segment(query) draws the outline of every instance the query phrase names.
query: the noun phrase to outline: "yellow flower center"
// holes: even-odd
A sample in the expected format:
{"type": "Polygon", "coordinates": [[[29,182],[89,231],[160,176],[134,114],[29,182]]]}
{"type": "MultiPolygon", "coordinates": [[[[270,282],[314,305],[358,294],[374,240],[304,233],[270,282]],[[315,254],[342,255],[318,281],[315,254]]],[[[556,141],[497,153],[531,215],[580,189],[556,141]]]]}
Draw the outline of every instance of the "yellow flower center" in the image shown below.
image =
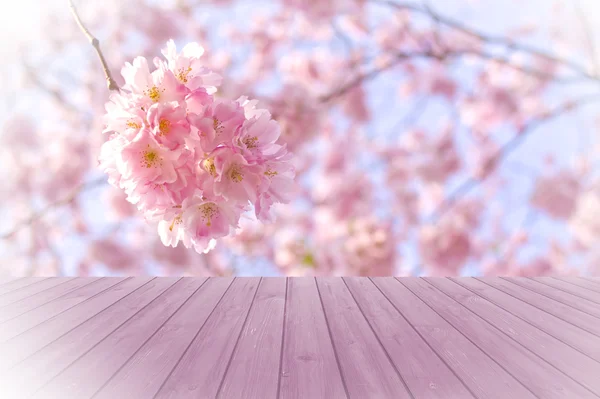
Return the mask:
{"type": "Polygon", "coordinates": [[[126,126],[133,129],[141,129],[141,125],[140,124],[135,122],[131,120],[130,119],[127,123],[126,121],[126,126]]]}
{"type": "Polygon", "coordinates": [[[255,137],[246,137],[243,141],[247,148],[249,149],[256,148],[258,144],[258,138],[254,136],[255,137]]]}
{"type": "Polygon", "coordinates": [[[178,225],[182,223],[182,217],[181,215],[177,215],[179,216],[175,217],[172,223],[169,228],[170,231],[173,231],[173,229],[176,224],[178,225]]]}
{"type": "Polygon", "coordinates": [[[156,150],[150,148],[149,144],[148,146],[148,150],[143,151],[142,154],[141,165],[147,168],[155,167],[158,163],[159,166],[161,163],[161,159],[156,151],[156,150]]]}
{"type": "Polygon", "coordinates": [[[165,89],[160,90],[157,86],[153,86],[153,87],[145,91],[144,90],[144,94],[148,96],[153,102],[157,102],[160,100],[161,96],[161,91],[164,93],[165,89]]]}
{"type": "Polygon", "coordinates": [[[217,136],[221,134],[224,128],[219,120],[215,117],[213,119],[213,127],[215,131],[215,135],[217,136]]]}
{"type": "Polygon", "coordinates": [[[268,176],[270,178],[277,175],[278,173],[279,172],[273,171],[269,168],[270,169],[266,169],[268,170],[264,172],[264,175],[268,176]]]}
{"type": "Polygon", "coordinates": [[[164,136],[165,135],[170,132],[171,123],[169,120],[165,119],[161,119],[159,123],[159,127],[160,135],[164,136]]]}
{"type": "Polygon", "coordinates": [[[213,203],[207,203],[198,207],[199,211],[200,211],[202,216],[202,220],[206,222],[206,226],[210,227],[212,223],[212,219],[218,213],[218,209],[216,205],[213,203]]]}
{"type": "Polygon", "coordinates": [[[203,161],[202,165],[206,171],[210,173],[212,175],[210,176],[216,177],[217,174],[215,165],[214,164],[214,159],[212,158],[208,158],[203,161]]]}
{"type": "Polygon", "coordinates": [[[228,174],[230,178],[233,182],[240,183],[243,179],[243,175],[240,170],[239,166],[234,164],[230,169],[228,174]]]}
{"type": "Polygon", "coordinates": [[[183,83],[187,83],[188,81],[188,75],[192,70],[192,68],[190,67],[186,68],[188,69],[182,68],[179,69],[177,74],[176,75],[177,79],[183,83]]]}

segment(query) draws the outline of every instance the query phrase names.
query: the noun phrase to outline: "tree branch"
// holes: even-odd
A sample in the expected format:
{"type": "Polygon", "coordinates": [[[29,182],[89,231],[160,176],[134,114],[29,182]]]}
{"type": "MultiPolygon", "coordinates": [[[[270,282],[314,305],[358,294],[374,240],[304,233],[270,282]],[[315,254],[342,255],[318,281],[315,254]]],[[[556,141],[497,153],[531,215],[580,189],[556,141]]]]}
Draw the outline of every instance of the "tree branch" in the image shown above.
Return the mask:
{"type": "Polygon", "coordinates": [[[593,103],[600,102],[600,95],[596,95],[583,97],[575,101],[570,101],[555,109],[545,113],[531,120],[519,129],[516,135],[498,150],[498,151],[491,160],[487,173],[479,179],[472,177],[468,178],[453,191],[429,218],[434,221],[438,219],[456,204],[459,200],[484,181],[499,165],[502,160],[521,145],[527,137],[541,125],[550,120],[558,117],[580,107],[593,103]]]}
{"type": "Polygon", "coordinates": [[[107,82],[107,86],[109,90],[113,90],[118,91],[119,87],[116,82],[113,78],[111,74],[110,70],[104,56],[100,48],[98,39],[94,37],[91,33],[85,26],[81,20],[74,5],[73,0],[68,0],[71,11],[79,27],[90,42],[94,48],[100,60],[107,82]]]}
{"type": "Polygon", "coordinates": [[[600,77],[586,71],[584,67],[576,63],[542,51],[533,47],[516,42],[506,37],[489,35],[467,27],[449,18],[442,16],[429,7],[422,8],[414,4],[404,3],[385,0],[369,0],[375,4],[379,4],[401,10],[410,10],[427,16],[442,24],[455,29],[489,44],[498,44],[506,46],[509,49],[525,52],[568,67],[575,71],[580,75],[593,80],[600,81],[600,77]]]}
{"type": "Polygon", "coordinates": [[[90,189],[100,186],[106,182],[106,177],[102,177],[82,184],[75,188],[70,194],[59,200],[48,205],[41,210],[33,214],[26,219],[16,224],[14,228],[8,232],[0,236],[0,239],[9,239],[22,228],[33,223],[44,216],[53,209],[69,204],[81,193],[90,189]]]}

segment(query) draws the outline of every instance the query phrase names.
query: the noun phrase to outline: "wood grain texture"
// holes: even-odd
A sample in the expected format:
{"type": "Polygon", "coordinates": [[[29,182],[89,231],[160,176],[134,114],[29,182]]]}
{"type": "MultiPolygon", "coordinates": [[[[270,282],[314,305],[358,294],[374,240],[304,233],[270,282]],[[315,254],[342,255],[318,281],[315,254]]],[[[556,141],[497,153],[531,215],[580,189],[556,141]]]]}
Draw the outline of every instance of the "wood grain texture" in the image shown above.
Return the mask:
{"type": "Polygon", "coordinates": [[[111,379],[94,395],[94,399],[132,398],[150,398],[154,397],[208,318],[213,312],[217,304],[221,302],[233,280],[229,278],[211,278],[176,312],[174,316],[165,323],[131,358],[122,368],[115,372],[111,379]]]}
{"type": "Polygon", "coordinates": [[[10,292],[0,296],[0,308],[19,301],[41,292],[60,285],[66,283],[73,278],[48,278],[35,283],[10,292]]]}
{"type": "Polygon", "coordinates": [[[539,397],[548,398],[593,398],[598,397],[581,385],[553,367],[549,364],[490,325],[422,279],[418,278],[403,278],[401,283],[425,302],[443,318],[460,331],[506,370],[510,371],[517,379],[533,393],[539,397]]]}
{"type": "Polygon", "coordinates": [[[217,397],[224,398],[266,399],[277,397],[279,377],[279,367],[281,351],[286,291],[286,279],[278,278],[263,278],[260,285],[250,312],[246,326],[242,332],[226,373],[217,397]],[[249,373],[249,369],[254,371],[249,373]]]}
{"type": "Polygon", "coordinates": [[[284,330],[284,341],[280,385],[280,398],[291,399],[312,398],[316,399],[343,398],[347,397],[324,315],[315,280],[309,277],[289,278],[286,308],[286,318],[284,330]]]}
{"type": "Polygon", "coordinates": [[[453,370],[478,398],[503,399],[510,397],[528,399],[537,398],[528,389],[500,366],[484,352],[467,339],[464,335],[442,318],[420,299],[397,280],[392,278],[372,278],[372,280],[396,308],[401,312],[420,335],[453,370]]]}
{"type": "MultiPolygon", "coordinates": [[[[519,311],[511,314],[506,308],[512,308],[513,303],[508,304],[501,299],[519,301],[473,279],[455,282],[449,279],[441,278],[427,278],[428,282],[496,328],[550,364],[575,381],[579,382],[589,390],[600,395],[600,363],[594,360],[583,352],[578,351],[544,331],[560,329],[562,325],[554,325],[548,321],[549,327],[542,330],[518,317],[517,314],[528,320],[535,319],[536,312],[545,313],[524,303],[514,304],[519,311]],[[506,297],[495,297],[495,292],[506,297]],[[492,302],[488,295],[497,301],[492,302]]],[[[588,333],[558,319],[562,322],[578,332],[588,333]]],[[[548,314],[544,316],[554,317],[548,314]]]]}
{"type": "MultiPolygon", "coordinates": [[[[452,280],[503,309],[504,313],[499,313],[493,308],[489,308],[490,312],[486,314],[489,319],[494,317],[491,315],[507,314],[513,317],[512,320],[518,324],[522,324],[524,329],[528,329],[525,324],[520,323],[513,318],[516,317],[520,320],[524,321],[542,331],[591,358],[596,360],[596,362],[600,362],[600,339],[596,336],[559,318],[512,297],[475,279],[462,280],[452,279],[452,280]]],[[[542,339],[538,333],[538,339],[542,339]]]]}
{"type": "Polygon", "coordinates": [[[81,304],[45,321],[35,328],[26,331],[0,345],[0,372],[4,371],[18,363],[81,324],[120,300],[147,284],[153,278],[142,278],[128,279],[89,299],[81,304]]]}
{"type": "Polygon", "coordinates": [[[587,313],[600,319],[600,306],[595,303],[561,290],[549,286],[528,278],[510,278],[508,281],[531,290],[534,292],[538,293],[581,311],[587,313]]]}
{"type": "MultiPolygon", "coordinates": [[[[29,357],[0,377],[0,384],[6,392],[17,393],[22,397],[27,397],[55,377],[72,362],[92,348],[105,338],[137,312],[152,302],[178,279],[172,278],[167,279],[156,279],[128,295],[58,338],[29,357]]],[[[38,335],[31,337],[37,341],[28,343],[35,349],[44,343],[37,340],[38,335]]],[[[64,397],[64,387],[60,387],[59,397],[64,397]]],[[[100,370],[92,370],[94,374],[100,370]]],[[[111,356],[119,355],[112,352],[111,356]]],[[[43,397],[49,397],[47,392],[43,397]]],[[[73,320],[74,325],[79,321],[73,320]]]]}
{"type": "Polygon", "coordinates": [[[0,308],[0,324],[6,321],[10,320],[47,303],[66,294],[84,286],[92,283],[98,280],[100,278],[74,278],[64,283],[30,296],[12,304],[0,308]]]}
{"type": "Polygon", "coordinates": [[[395,368],[388,355],[373,332],[341,278],[331,277],[317,278],[317,283],[334,345],[348,392],[350,397],[407,398],[411,397],[402,378],[395,368]],[[388,372],[393,370],[397,372],[388,372]]]}
{"type": "Polygon", "coordinates": [[[596,293],[600,293],[600,286],[596,283],[583,279],[579,277],[568,276],[558,276],[553,278],[557,280],[566,282],[573,285],[596,293]]]}
{"type": "Polygon", "coordinates": [[[578,278],[575,284],[561,278],[551,279],[559,288],[528,278],[456,278],[448,279],[390,278],[168,278],[136,277],[128,278],[64,278],[0,280],[5,305],[0,307],[0,397],[9,399],[38,398],[142,399],[167,397],[236,399],[323,398],[410,398],[421,399],[468,398],[473,399],[600,398],[600,304],[590,300],[600,280],[578,278]]]}
{"type": "Polygon", "coordinates": [[[562,281],[552,277],[536,277],[531,279],[535,281],[557,289],[566,292],[594,303],[600,310],[600,293],[595,292],[572,284],[565,281],[562,281]]]}
{"type": "Polygon", "coordinates": [[[180,361],[157,394],[155,398],[178,398],[215,397],[217,393],[231,356],[252,304],[261,278],[241,278],[235,280],[230,288],[193,341],[180,361]]]}
{"type": "Polygon", "coordinates": [[[512,282],[496,277],[488,277],[484,279],[476,279],[479,281],[497,289],[511,296],[557,317],[597,336],[600,337],[600,319],[586,313],[543,295],[527,289],[512,282]]]}
{"type": "MultiPolygon", "coordinates": [[[[126,282],[126,279],[114,278],[104,278],[62,296],[32,310],[1,324],[0,333],[0,343],[15,337],[44,322],[65,312],[90,299],[119,284],[126,282]]],[[[137,284],[135,281],[131,283],[137,284]]]]}
{"type": "Polygon", "coordinates": [[[349,277],[344,280],[361,310],[377,335],[403,378],[415,399],[475,398],[453,372],[401,314],[393,306],[375,285],[368,278],[360,277],[349,277]]]}
{"type": "Polygon", "coordinates": [[[0,286],[0,299],[2,296],[20,289],[43,281],[49,278],[37,277],[30,277],[28,278],[22,278],[10,281],[0,286]]]}
{"type": "Polygon", "coordinates": [[[596,280],[592,278],[588,277],[577,277],[578,280],[582,280],[589,284],[589,288],[594,290],[595,291],[600,292],[600,280],[596,280]]]}
{"type": "MultiPolygon", "coordinates": [[[[67,335],[75,335],[85,346],[80,345],[69,352],[62,350],[58,353],[60,358],[48,363],[47,348],[39,352],[39,356],[34,356],[22,364],[22,368],[29,371],[35,368],[59,370],[65,369],[48,384],[38,391],[34,397],[43,399],[73,397],[83,398],[90,397],[119,370],[144,343],[199,289],[206,279],[183,278],[178,281],[174,278],[157,279],[166,289],[147,294],[156,297],[136,314],[124,322],[102,341],[94,343],[96,337],[104,335],[106,330],[111,329],[125,317],[116,317],[106,311],[96,317],[99,321],[104,318],[110,325],[94,326],[88,322],[90,331],[85,338],[79,328],[67,335]],[[42,366],[41,358],[47,361],[42,366]],[[64,356],[67,352],[71,356],[64,356]]],[[[65,347],[67,343],[61,344],[56,340],[57,347],[65,347]]],[[[69,344],[74,339],[64,336],[69,344]]]]}

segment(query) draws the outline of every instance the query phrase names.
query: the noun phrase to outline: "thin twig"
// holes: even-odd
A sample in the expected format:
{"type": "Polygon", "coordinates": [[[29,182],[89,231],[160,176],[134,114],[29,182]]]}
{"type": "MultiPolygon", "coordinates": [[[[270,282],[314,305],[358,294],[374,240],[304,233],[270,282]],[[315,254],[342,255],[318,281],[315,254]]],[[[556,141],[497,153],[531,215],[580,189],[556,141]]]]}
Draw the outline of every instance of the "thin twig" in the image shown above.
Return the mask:
{"type": "Polygon", "coordinates": [[[586,44],[590,53],[590,56],[593,68],[593,72],[597,75],[600,71],[600,66],[598,62],[596,48],[594,42],[594,35],[592,31],[588,20],[585,14],[581,5],[581,1],[577,1],[575,4],[575,8],[582,25],[586,40],[586,44]]]}
{"type": "Polygon", "coordinates": [[[9,239],[21,229],[25,226],[30,225],[47,214],[51,210],[71,203],[80,193],[99,186],[106,182],[106,177],[102,177],[86,183],[83,183],[74,189],[70,194],[59,200],[48,205],[38,212],[34,213],[29,217],[22,221],[16,224],[12,230],[0,236],[0,239],[9,239]]]}
{"type": "Polygon", "coordinates": [[[374,4],[379,4],[401,10],[409,10],[426,15],[438,22],[462,32],[483,42],[489,44],[498,44],[506,46],[509,49],[516,50],[531,54],[568,67],[575,71],[579,74],[589,79],[600,81],[600,77],[589,73],[580,65],[574,62],[545,52],[533,47],[524,44],[518,43],[508,38],[501,36],[495,36],[483,33],[467,27],[454,20],[442,16],[429,7],[422,8],[414,4],[383,0],[369,0],[374,4]]]}
{"type": "Polygon", "coordinates": [[[429,219],[434,221],[438,219],[463,197],[480,184],[497,168],[503,159],[520,146],[527,137],[537,128],[549,120],[554,119],[582,106],[597,102],[600,102],[600,96],[596,95],[583,97],[575,101],[570,101],[551,111],[545,113],[531,120],[519,129],[516,135],[503,146],[498,151],[490,161],[490,165],[485,174],[480,178],[471,177],[467,179],[454,190],[430,217],[429,219]]]}
{"type": "Polygon", "coordinates": [[[118,91],[119,87],[116,82],[113,78],[111,74],[110,70],[104,56],[100,48],[99,41],[98,39],[94,37],[91,33],[85,26],[81,20],[74,5],[73,0],[68,0],[71,11],[78,25],[84,34],[90,42],[94,48],[100,60],[107,82],[108,89],[118,91]]]}

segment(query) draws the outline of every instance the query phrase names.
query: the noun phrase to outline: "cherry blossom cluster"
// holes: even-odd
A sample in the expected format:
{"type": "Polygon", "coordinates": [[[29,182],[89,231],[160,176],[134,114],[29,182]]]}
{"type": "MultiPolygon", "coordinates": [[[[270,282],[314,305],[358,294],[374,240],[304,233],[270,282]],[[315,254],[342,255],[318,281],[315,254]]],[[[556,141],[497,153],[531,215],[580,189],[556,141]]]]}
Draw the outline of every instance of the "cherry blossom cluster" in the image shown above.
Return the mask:
{"type": "Polygon", "coordinates": [[[196,43],[187,44],[179,54],[172,39],[162,51],[164,58],[154,58],[155,68],[152,72],[145,57],[136,57],[132,63],[126,63],[121,72],[126,83],[120,92],[112,94],[106,108],[104,133],[111,135],[102,146],[99,159],[100,166],[109,176],[109,183],[124,190],[128,201],[136,205],[149,221],[158,222],[158,231],[163,245],[176,247],[180,241],[187,247],[205,253],[214,248],[217,238],[225,237],[236,229],[241,215],[253,209],[258,220],[263,222],[272,221],[271,206],[276,203],[288,203],[293,196],[295,171],[287,147],[276,143],[280,134],[280,127],[267,110],[256,108],[257,101],[242,97],[235,101],[222,99],[215,96],[221,77],[203,66],[201,60],[204,49],[196,43]]]}

